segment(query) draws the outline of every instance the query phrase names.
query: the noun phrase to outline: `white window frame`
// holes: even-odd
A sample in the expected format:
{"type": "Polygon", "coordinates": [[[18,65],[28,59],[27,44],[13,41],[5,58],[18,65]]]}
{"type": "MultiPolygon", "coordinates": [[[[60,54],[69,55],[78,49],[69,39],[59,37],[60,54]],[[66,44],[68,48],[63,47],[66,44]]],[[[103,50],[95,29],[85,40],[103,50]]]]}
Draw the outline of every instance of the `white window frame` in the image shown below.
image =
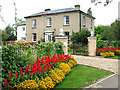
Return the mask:
{"type": "Polygon", "coordinates": [[[33,19],[32,22],[32,28],[36,28],[36,19],[33,19]]]}
{"type": "Polygon", "coordinates": [[[47,26],[51,26],[52,25],[51,22],[52,21],[50,16],[48,19],[47,17],[47,26]]]}
{"type": "Polygon", "coordinates": [[[37,37],[36,33],[32,33],[32,42],[36,42],[37,41],[37,37]]]}
{"type": "Polygon", "coordinates": [[[69,25],[69,16],[64,16],[64,25],[69,25]]]}
{"type": "Polygon", "coordinates": [[[85,16],[83,16],[83,27],[85,27],[85,23],[86,19],[85,21],[85,16]]]}

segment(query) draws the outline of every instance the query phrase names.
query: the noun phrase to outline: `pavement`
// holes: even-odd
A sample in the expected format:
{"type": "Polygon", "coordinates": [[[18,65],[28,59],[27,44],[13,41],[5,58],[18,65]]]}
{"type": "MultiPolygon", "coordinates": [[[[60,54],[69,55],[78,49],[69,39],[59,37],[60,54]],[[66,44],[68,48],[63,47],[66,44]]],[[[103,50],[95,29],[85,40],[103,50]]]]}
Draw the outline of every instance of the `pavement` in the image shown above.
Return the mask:
{"type": "Polygon", "coordinates": [[[120,88],[118,89],[118,84],[119,86],[118,82],[119,84],[118,78],[118,74],[113,74],[111,75],[106,78],[99,81],[98,82],[87,87],[85,88],[107,88],[105,89],[110,88],[111,88],[119,90],[120,90],[120,88]]]}

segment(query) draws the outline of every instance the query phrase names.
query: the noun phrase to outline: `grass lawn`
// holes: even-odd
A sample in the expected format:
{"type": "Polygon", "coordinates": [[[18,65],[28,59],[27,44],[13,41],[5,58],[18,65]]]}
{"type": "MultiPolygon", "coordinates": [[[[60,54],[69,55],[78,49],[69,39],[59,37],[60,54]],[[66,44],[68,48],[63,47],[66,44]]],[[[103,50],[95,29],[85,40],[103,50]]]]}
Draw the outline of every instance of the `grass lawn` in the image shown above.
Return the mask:
{"type": "Polygon", "coordinates": [[[120,59],[120,56],[116,56],[112,57],[107,57],[105,58],[114,59],[120,59]]]}
{"type": "Polygon", "coordinates": [[[111,72],[106,71],[95,68],[85,66],[81,65],[76,65],[78,66],[73,67],[71,71],[65,78],[62,82],[55,86],[55,88],[81,88],[89,85],[96,82],[98,79],[99,81],[99,79],[111,74],[111,72]]]}

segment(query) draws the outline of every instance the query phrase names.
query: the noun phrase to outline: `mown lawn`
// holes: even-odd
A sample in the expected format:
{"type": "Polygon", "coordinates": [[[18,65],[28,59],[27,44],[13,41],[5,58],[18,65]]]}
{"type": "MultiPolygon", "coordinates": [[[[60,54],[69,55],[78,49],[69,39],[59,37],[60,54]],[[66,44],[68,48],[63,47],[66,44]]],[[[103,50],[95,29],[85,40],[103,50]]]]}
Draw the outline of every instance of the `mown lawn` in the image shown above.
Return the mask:
{"type": "Polygon", "coordinates": [[[95,68],[85,66],[81,65],[76,65],[78,66],[73,67],[71,71],[65,78],[62,82],[55,86],[55,88],[81,88],[89,85],[96,82],[98,79],[99,81],[99,79],[111,74],[111,72],[102,70],[95,68]]]}
{"type": "Polygon", "coordinates": [[[120,56],[116,56],[112,57],[107,57],[105,58],[114,59],[120,59],[120,56]]]}

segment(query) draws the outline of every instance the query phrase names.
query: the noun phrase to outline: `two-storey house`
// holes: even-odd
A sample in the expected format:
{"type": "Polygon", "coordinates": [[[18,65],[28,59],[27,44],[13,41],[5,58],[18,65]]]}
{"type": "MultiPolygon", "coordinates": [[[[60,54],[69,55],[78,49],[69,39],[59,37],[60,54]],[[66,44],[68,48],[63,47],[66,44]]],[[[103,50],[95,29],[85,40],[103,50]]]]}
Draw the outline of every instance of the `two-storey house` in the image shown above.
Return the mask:
{"type": "Polygon", "coordinates": [[[47,9],[46,8],[44,12],[40,12],[29,16],[24,17],[26,18],[26,40],[29,41],[35,42],[40,40],[41,38],[46,40],[44,41],[47,42],[52,40],[52,36],[54,35],[58,35],[60,32],[61,27],[64,31],[64,34],[67,35],[72,35],[72,31],[77,32],[83,28],[88,28],[89,31],[94,31],[94,19],[96,19],[92,16],[80,10],[80,5],[75,5],[75,8],[68,8],[53,10],[47,9]]]}

